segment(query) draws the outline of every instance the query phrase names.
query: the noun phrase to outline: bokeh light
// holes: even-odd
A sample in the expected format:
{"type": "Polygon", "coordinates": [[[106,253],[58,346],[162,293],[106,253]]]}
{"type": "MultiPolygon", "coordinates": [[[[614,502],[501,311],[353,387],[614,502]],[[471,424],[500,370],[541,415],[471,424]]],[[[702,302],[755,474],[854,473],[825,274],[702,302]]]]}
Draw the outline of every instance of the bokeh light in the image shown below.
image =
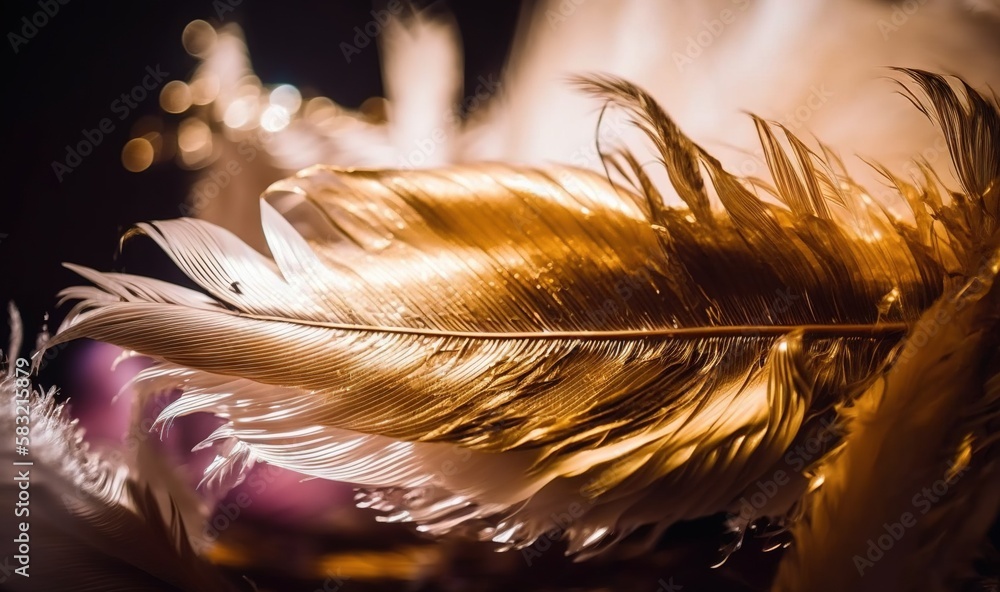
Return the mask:
{"type": "Polygon", "coordinates": [[[182,113],[192,106],[192,95],[190,87],[186,83],[176,80],[167,83],[160,92],[160,104],[163,110],[169,113],[182,113]]]}
{"type": "Polygon", "coordinates": [[[196,20],[189,23],[185,28],[182,34],[182,43],[186,51],[193,56],[198,57],[204,57],[208,55],[214,47],[217,40],[217,34],[214,28],[208,22],[201,20],[196,20]]]}
{"type": "Polygon", "coordinates": [[[124,167],[131,172],[140,172],[146,169],[152,164],[155,152],[152,144],[148,139],[144,138],[135,138],[126,143],[122,151],[121,159],[124,167]]]}
{"type": "Polygon", "coordinates": [[[178,129],[178,146],[181,163],[188,168],[201,168],[207,164],[213,153],[213,142],[211,128],[203,121],[192,116],[182,121],[178,129]]]}

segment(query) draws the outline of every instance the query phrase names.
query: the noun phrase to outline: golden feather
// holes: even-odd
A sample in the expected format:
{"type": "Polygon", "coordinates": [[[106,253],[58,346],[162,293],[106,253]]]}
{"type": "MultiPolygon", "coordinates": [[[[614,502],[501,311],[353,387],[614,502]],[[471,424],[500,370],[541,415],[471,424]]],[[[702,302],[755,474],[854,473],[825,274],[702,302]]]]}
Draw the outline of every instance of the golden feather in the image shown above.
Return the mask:
{"type": "MultiPolygon", "coordinates": [[[[227,231],[201,220],[179,219],[139,225],[205,293],[139,277],[74,268],[97,286],[70,288],[63,297],[78,301],[52,344],[84,336],[104,340],[161,360],[135,382],[143,393],[179,388],[185,392],[160,419],[206,410],[228,420],[207,442],[226,442],[207,478],[222,478],[257,460],[364,487],[363,503],[388,512],[391,520],[414,520],[431,532],[444,532],[475,517],[491,521],[480,535],[508,545],[527,545],[554,526],[553,515],[581,507],[566,530],[571,552],[596,550],[646,524],[661,525],[730,509],[754,480],[773,471],[788,448],[815,429],[818,419],[863,391],[884,371],[893,347],[964,269],[968,237],[932,221],[953,212],[925,192],[911,195],[911,207],[926,212],[910,227],[896,220],[786,130],[787,151],[770,125],[756,121],[775,182],[762,200],[757,185],[735,177],[684,135],[646,93],[619,79],[593,78],[580,84],[627,111],[649,136],[686,209],[667,208],[633,154],[607,157],[625,184],[570,167],[533,168],[486,164],[422,171],[371,171],[315,166],[270,187],[260,208],[271,258],[255,251],[227,231]]],[[[953,108],[934,75],[908,70],[948,114],[953,108]]],[[[979,184],[992,173],[971,157],[965,165],[979,184]]],[[[786,506],[760,510],[780,515],[786,506]]]]}
{"type": "Polygon", "coordinates": [[[995,282],[1000,263],[1000,199],[1000,117],[995,106],[966,84],[959,96],[943,78],[903,70],[931,99],[925,104],[907,88],[904,93],[944,130],[962,192],[953,194],[950,204],[943,206],[932,185],[921,189],[904,184],[899,185],[921,214],[932,215],[950,238],[960,264],[956,283],[918,321],[900,347],[890,370],[843,410],[844,444],[816,470],[823,484],[804,500],[804,519],[794,526],[795,545],[782,562],[774,590],[949,590],[967,587],[971,563],[982,551],[987,532],[1000,512],[1000,458],[997,445],[1000,422],[1000,295],[995,282]]]}

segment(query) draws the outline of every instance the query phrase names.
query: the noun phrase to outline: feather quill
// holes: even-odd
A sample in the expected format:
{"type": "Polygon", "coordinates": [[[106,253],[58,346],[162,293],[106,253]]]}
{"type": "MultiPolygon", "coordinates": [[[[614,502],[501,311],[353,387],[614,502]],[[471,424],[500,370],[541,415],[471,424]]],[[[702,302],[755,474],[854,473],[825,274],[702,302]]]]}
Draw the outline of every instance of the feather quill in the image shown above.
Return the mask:
{"type": "MultiPolygon", "coordinates": [[[[207,479],[220,478],[258,460],[364,487],[361,502],[440,534],[474,518],[489,519],[479,535],[507,545],[525,546],[555,526],[553,515],[580,508],[566,529],[570,552],[593,552],[647,524],[665,524],[735,508],[735,501],[830,410],[866,390],[884,370],[893,347],[944,292],[960,262],[959,236],[940,234],[925,217],[906,227],[785,130],[786,150],[769,124],[757,122],[776,184],[758,198],[759,185],[735,177],[681,132],[649,95],[625,81],[600,76],[581,83],[607,102],[624,108],[649,137],[686,209],[665,208],[633,155],[608,158],[629,179],[617,184],[591,172],[560,166],[537,168],[482,164],[423,171],[371,171],[315,166],[270,187],[260,208],[271,259],[261,255],[227,231],[203,220],[183,219],[138,224],[205,293],[134,276],[77,269],[98,286],[69,288],[62,296],[78,301],[51,345],[84,336],[105,340],[160,360],[135,383],[144,394],[180,387],[185,394],[161,416],[162,421],[199,410],[228,420],[207,442],[224,443],[207,479]]],[[[928,73],[909,71],[918,80],[940,80],[928,73]]]]}

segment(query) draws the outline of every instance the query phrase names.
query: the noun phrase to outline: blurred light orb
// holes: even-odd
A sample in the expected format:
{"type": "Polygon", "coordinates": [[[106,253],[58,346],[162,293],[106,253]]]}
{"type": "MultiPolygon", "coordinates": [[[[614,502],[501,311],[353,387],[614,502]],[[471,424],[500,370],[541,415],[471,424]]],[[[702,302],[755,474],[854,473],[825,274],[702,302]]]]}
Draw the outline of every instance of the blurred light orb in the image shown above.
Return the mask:
{"type": "Polygon", "coordinates": [[[187,84],[177,79],[166,84],[161,91],[160,98],[160,104],[163,110],[169,113],[182,113],[192,106],[192,95],[191,90],[187,84]]]}
{"type": "Polygon", "coordinates": [[[316,97],[309,100],[306,104],[304,115],[306,118],[319,120],[331,116],[339,114],[340,109],[332,100],[326,97],[316,97]]]}
{"type": "Polygon", "coordinates": [[[184,48],[190,55],[203,58],[210,54],[216,43],[217,39],[217,34],[214,28],[210,24],[203,20],[194,20],[187,25],[182,33],[182,43],[184,48]]]}
{"type": "Polygon", "coordinates": [[[213,74],[202,74],[192,81],[190,85],[191,98],[194,105],[206,105],[212,102],[217,98],[220,88],[220,83],[217,75],[213,74]]]}
{"type": "Polygon", "coordinates": [[[275,132],[282,130],[290,123],[290,115],[288,110],[283,106],[272,104],[267,107],[261,116],[261,125],[266,131],[275,132]]]}
{"type": "Polygon", "coordinates": [[[236,94],[239,96],[249,95],[260,96],[262,89],[262,83],[259,77],[251,73],[240,78],[237,84],[237,90],[236,94]]]}
{"type": "Polygon", "coordinates": [[[178,144],[181,150],[185,152],[194,152],[203,148],[205,144],[211,142],[211,131],[208,125],[199,119],[193,118],[188,118],[180,123],[178,134],[178,144]]]}
{"type": "Polygon", "coordinates": [[[223,122],[227,127],[240,129],[252,127],[253,120],[257,113],[257,101],[256,97],[242,97],[235,100],[227,107],[223,118],[223,122]]]}
{"type": "Polygon", "coordinates": [[[204,121],[194,117],[190,117],[182,121],[178,129],[178,143],[180,162],[185,168],[196,169],[201,168],[209,164],[212,158],[214,147],[211,129],[204,121]]]}
{"type": "Polygon", "coordinates": [[[301,106],[302,98],[300,92],[295,86],[285,84],[277,87],[272,90],[269,96],[270,103],[284,108],[289,114],[293,114],[297,112],[301,106]]]}
{"type": "Polygon", "coordinates": [[[363,101],[359,108],[360,113],[371,123],[379,124],[383,124],[387,122],[389,110],[389,101],[383,97],[374,96],[363,101]]]}
{"type": "Polygon", "coordinates": [[[132,172],[140,172],[146,169],[152,164],[154,156],[154,148],[150,141],[145,138],[135,138],[128,141],[123,148],[121,157],[123,165],[126,169],[132,172]]]}

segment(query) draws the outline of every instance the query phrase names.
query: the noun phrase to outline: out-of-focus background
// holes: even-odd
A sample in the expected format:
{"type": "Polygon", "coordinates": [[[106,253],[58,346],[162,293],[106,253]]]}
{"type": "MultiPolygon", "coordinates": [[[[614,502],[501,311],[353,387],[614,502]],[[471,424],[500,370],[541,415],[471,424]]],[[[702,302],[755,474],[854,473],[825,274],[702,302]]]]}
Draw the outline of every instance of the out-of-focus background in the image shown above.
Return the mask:
{"type": "MultiPolygon", "coordinates": [[[[182,46],[182,33],[190,22],[200,19],[218,26],[236,23],[244,30],[257,75],[270,84],[287,83],[353,108],[384,94],[379,67],[379,51],[374,41],[346,60],[340,43],[353,43],[356,27],[365,27],[378,5],[366,1],[329,3],[305,2],[269,3],[234,0],[157,3],[34,1],[4,3],[4,89],[3,129],[5,189],[0,194],[0,251],[7,270],[0,281],[0,299],[13,299],[21,310],[29,335],[40,330],[46,312],[58,323],[55,294],[77,278],[60,263],[70,261],[99,269],[122,268],[139,274],[149,266],[161,269],[158,251],[137,241],[118,256],[118,238],[131,224],[142,220],[178,217],[201,170],[185,170],[170,159],[139,173],[128,172],[121,161],[125,142],[147,129],[162,125],[177,127],[180,118],[164,113],[160,105],[161,88],[171,80],[188,81],[200,61],[182,46]],[[52,163],[67,163],[67,146],[75,147],[89,138],[95,139],[92,153],[82,156],[78,165],[58,174],[52,163]],[[145,79],[154,87],[143,100],[121,100],[145,79]],[[56,15],[48,17],[40,4],[51,4],[56,15]],[[150,79],[147,68],[163,74],[163,80],[150,79]],[[103,119],[111,120],[111,132],[99,128],[103,119]]],[[[450,13],[462,31],[466,78],[497,75],[503,66],[519,10],[517,2],[439,2],[415,3],[417,9],[450,13]]],[[[59,360],[43,369],[43,380],[71,389],[59,360]]]]}

